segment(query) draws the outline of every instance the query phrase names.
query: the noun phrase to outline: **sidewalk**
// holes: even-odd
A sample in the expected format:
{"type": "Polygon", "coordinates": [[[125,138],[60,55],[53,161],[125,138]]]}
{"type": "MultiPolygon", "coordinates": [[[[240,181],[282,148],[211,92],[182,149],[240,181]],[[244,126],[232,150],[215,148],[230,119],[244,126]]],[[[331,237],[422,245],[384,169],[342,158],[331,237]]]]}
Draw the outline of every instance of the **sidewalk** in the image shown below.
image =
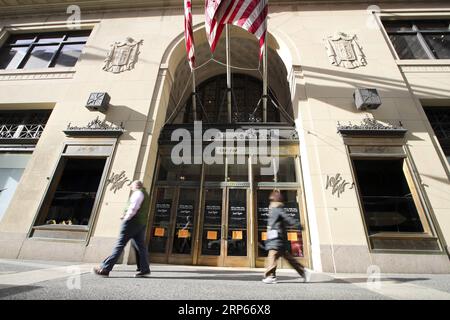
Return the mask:
{"type": "Polygon", "coordinates": [[[293,270],[282,270],[278,272],[279,283],[275,285],[266,285],[261,282],[262,270],[243,268],[219,268],[188,266],[160,265],[152,265],[152,274],[150,278],[142,279],[134,279],[135,266],[118,265],[107,279],[91,274],[92,264],[76,265],[64,262],[48,262],[0,260],[0,299],[55,299],[59,300],[76,299],[103,299],[200,300],[271,300],[275,299],[302,300],[341,299],[347,300],[362,299],[366,300],[381,299],[441,299],[450,300],[450,275],[382,275],[379,281],[367,281],[368,276],[361,274],[336,274],[314,273],[311,283],[303,284],[293,270]]]}

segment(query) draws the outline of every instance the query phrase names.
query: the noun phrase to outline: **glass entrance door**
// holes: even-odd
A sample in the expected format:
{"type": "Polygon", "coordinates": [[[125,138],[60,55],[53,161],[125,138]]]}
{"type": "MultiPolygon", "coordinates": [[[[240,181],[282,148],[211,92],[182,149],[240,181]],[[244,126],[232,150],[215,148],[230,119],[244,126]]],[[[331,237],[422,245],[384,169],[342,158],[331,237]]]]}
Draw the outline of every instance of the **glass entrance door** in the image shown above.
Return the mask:
{"type": "MultiPolygon", "coordinates": [[[[267,222],[270,192],[276,189],[281,190],[285,199],[287,213],[297,222],[286,234],[288,248],[293,256],[297,258],[307,266],[309,262],[309,242],[300,173],[300,162],[298,157],[290,156],[281,156],[273,175],[267,175],[258,164],[252,162],[252,156],[245,157],[244,161],[232,161],[227,158],[220,163],[211,164],[176,166],[172,165],[168,156],[162,156],[152,197],[152,206],[150,218],[150,256],[152,262],[195,265],[242,267],[263,267],[267,254],[264,249],[264,242],[267,236],[267,222]],[[305,228],[302,232],[299,224],[305,228]]],[[[284,150],[286,154],[295,153],[296,148],[284,150]]]]}
{"type": "Polygon", "coordinates": [[[170,231],[170,225],[174,199],[176,195],[176,189],[166,188],[156,188],[153,209],[153,221],[152,226],[150,229],[150,241],[149,250],[151,253],[152,262],[167,263],[168,242],[170,231]]]}
{"type": "MultiPolygon", "coordinates": [[[[288,226],[285,237],[286,241],[286,249],[305,266],[309,266],[308,254],[306,247],[306,233],[302,228],[305,224],[304,218],[300,209],[301,199],[299,199],[299,191],[294,189],[281,190],[284,199],[285,211],[288,216],[296,223],[292,226],[288,226]]],[[[257,200],[256,202],[257,222],[257,236],[258,246],[256,262],[257,267],[263,267],[268,253],[264,247],[264,243],[267,239],[267,229],[269,210],[269,196],[273,189],[259,189],[256,196],[257,200]]],[[[281,267],[284,267],[284,260],[280,261],[281,267]]]]}
{"type": "Polygon", "coordinates": [[[169,250],[168,262],[175,264],[192,264],[193,250],[193,240],[195,235],[194,228],[196,220],[198,204],[198,189],[194,188],[181,188],[180,186],[178,194],[178,201],[176,205],[175,216],[173,220],[174,224],[171,237],[172,241],[169,250]]]}
{"type": "Polygon", "coordinates": [[[224,246],[223,243],[223,229],[222,231],[224,212],[224,196],[225,190],[218,188],[212,188],[210,189],[205,189],[204,194],[204,202],[202,210],[201,238],[199,252],[198,264],[202,265],[219,266],[223,266],[223,257],[222,250],[224,246]]]}
{"type": "Polygon", "coordinates": [[[249,246],[248,242],[249,238],[248,231],[250,228],[248,226],[249,220],[248,189],[227,189],[227,210],[225,220],[226,233],[224,235],[225,240],[224,261],[224,266],[249,266],[249,246]]]}
{"type": "Polygon", "coordinates": [[[249,216],[248,211],[248,189],[238,189],[224,188],[222,189],[206,189],[204,193],[204,198],[203,213],[201,231],[201,241],[199,253],[198,264],[202,265],[223,266],[249,266],[249,246],[248,242],[249,238],[248,231],[249,216]]]}

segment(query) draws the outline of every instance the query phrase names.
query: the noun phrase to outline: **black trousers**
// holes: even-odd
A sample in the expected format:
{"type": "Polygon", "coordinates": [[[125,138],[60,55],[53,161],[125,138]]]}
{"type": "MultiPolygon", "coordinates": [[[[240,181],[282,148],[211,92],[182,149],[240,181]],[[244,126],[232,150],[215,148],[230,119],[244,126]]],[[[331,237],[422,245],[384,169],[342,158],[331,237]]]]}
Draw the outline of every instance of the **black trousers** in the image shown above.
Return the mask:
{"type": "Polygon", "coordinates": [[[112,255],[107,258],[103,261],[102,268],[108,271],[111,271],[117,262],[121,255],[127,243],[132,239],[134,244],[133,246],[138,252],[137,256],[139,257],[139,268],[141,272],[148,272],[150,271],[148,259],[148,250],[147,246],[145,242],[145,236],[146,226],[142,226],[126,221],[122,223],[119,238],[113,251],[112,255]]]}
{"type": "Polygon", "coordinates": [[[137,266],[137,270],[140,270],[140,256],[138,247],[135,241],[133,239],[131,243],[132,245],[132,247],[135,253],[136,264],[137,266]]]}

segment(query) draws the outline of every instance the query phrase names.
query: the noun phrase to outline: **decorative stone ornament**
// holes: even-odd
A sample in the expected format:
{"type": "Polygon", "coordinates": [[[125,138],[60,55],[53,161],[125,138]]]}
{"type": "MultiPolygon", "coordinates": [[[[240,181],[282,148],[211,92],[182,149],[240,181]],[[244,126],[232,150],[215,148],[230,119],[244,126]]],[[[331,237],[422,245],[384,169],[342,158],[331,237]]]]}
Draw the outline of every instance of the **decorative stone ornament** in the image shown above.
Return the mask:
{"type": "Polygon", "coordinates": [[[339,32],[333,36],[328,37],[325,41],[327,51],[329,59],[331,64],[336,66],[343,67],[348,69],[352,69],[367,65],[367,61],[362,49],[357,40],[357,35],[349,35],[342,32],[339,32]]]}
{"type": "Polygon", "coordinates": [[[346,190],[347,186],[350,186],[350,190],[354,188],[354,183],[351,183],[345,180],[340,173],[339,173],[334,176],[327,176],[326,189],[326,190],[330,189],[332,190],[332,194],[334,197],[336,194],[339,199],[346,190]]]}
{"type": "Polygon", "coordinates": [[[116,42],[112,45],[104,64],[103,70],[114,73],[120,73],[125,71],[129,71],[133,69],[137,63],[140,52],[140,47],[143,43],[144,40],[136,41],[130,37],[128,37],[125,42],[116,42]]]}
{"type": "Polygon", "coordinates": [[[119,174],[112,173],[111,177],[107,179],[106,184],[109,185],[111,184],[110,191],[113,191],[115,195],[117,193],[116,192],[120,190],[125,186],[129,186],[133,183],[132,182],[128,177],[127,179],[126,173],[127,172],[123,171],[119,174]]]}
{"type": "Polygon", "coordinates": [[[110,97],[108,93],[104,92],[100,93],[96,92],[97,93],[91,93],[87,102],[86,107],[88,109],[91,111],[95,111],[106,112],[109,106],[110,101],[110,97]]]}
{"type": "Polygon", "coordinates": [[[355,104],[358,110],[375,110],[379,108],[382,104],[382,101],[377,89],[359,88],[357,89],[356,89],[354,94],[355,104]]]}
{"type": "Polygon", "coordinates": [[[74,126],[70,123],[67,128],[64,132],[68,137],[114,137],[119,138],[125,131],[122,123],[120,126],[114,125],[116,124],[109,123],[105,120],[100,120],[98,116],[96,119],[90,122],[84,127],[74,126]]]}
{"type": "Polygon", "coordinates": [[[408,130],[404,128],[401,122],[397,125],[389,124],[385,124],[380,122],[375,119],[367,117],[359,124],[354,124],[350,123],[347,125],[343,125],[338,122],[338,131],[341,135],[346,136],[370,136],[374,137],[379,136],[388,137],[386,136],[399,137],[404,137],[408,131],[408,130]]]}

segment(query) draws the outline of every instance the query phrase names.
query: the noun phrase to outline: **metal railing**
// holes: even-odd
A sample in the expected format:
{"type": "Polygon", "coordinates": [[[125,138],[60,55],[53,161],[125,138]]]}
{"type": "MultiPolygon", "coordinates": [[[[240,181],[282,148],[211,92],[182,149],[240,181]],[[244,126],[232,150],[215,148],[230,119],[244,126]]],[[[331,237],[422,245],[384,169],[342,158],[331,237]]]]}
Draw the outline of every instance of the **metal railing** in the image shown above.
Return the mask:
{"type": "Polygon", "coordinates": [[[45,124],[0,124],[0,140],[38,140],[41,136],[45,128],[45,124]]]}

